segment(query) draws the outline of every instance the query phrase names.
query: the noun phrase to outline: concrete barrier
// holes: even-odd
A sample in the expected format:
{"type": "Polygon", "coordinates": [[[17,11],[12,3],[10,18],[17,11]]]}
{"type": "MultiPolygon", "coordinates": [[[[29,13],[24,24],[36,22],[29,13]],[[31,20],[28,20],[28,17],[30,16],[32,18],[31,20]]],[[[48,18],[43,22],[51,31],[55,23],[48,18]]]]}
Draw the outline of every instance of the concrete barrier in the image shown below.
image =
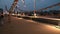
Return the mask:
{"type": "Polygon", "coordinates": [[[53,20],[55,19],[50,20],[52,19],[48,19],[44,18],[46,19],[42,18],[33,18],[25,16],[18,16],[20,19],[20,17],[26,19],[36,21],[42,23],[50,24],[57,25],[58,25],[59,20],[53,20]]]}
{"type": "Polygon", "coordinates": [[[32,18],[32,20],[43,23],[49,24],[58,25],[58,21],[54,20],[45,19],[41,18],[32,18]]]}

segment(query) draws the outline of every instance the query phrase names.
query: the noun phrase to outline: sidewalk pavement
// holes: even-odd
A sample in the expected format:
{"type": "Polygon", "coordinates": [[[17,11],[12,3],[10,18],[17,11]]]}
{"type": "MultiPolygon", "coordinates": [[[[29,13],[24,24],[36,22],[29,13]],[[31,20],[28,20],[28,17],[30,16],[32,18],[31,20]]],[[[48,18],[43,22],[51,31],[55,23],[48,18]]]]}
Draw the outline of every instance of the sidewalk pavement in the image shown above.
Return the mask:
{"type": "Polygon", "coordinates": [[[54,26],[41,23],[38,23],[34,21],[30,20],[28,20],[20,18],[15,17],[11,17],[11,22],[8,21],[8,18],[4,18],[7,20],[5,20],[5,24],[1,27],[0,28],[0,34],[60,34],[60,29],[55,28],[54,26]]]}

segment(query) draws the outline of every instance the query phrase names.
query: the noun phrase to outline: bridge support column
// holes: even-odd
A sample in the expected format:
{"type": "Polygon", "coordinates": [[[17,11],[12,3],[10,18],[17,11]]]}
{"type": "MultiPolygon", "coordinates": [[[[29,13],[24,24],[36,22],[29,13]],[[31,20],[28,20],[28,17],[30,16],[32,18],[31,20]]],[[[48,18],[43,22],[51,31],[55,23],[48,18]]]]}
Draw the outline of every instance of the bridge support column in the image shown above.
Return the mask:
{"type": "Polygon", "coordinates": [[[8,22],[12,23],[11,22],[11,17],[12,13],[14,10],[14,9],[16,6],[18,2],[18,0],[14,0],[13,4],[12,5],[9,10],[9,17],[8,22]]]}

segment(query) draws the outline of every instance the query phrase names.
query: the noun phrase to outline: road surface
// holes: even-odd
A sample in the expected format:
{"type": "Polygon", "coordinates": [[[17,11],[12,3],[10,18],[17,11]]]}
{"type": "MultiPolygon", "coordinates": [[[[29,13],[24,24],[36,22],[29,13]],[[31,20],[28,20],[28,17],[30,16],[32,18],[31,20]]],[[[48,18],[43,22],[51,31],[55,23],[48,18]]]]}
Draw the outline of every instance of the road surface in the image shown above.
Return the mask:
{"type": "Polygon", "coordinates": [[[30,20],[22,19],[24,18],[11,17],[11,23],[9,22],[7,17],[4,19],[7,19],[3,22],[5,22],[1,28],[0,26],[0,34],[60,34],[60,29],[57,28],[53,25],[51,25],[40,23],[30,20]]]}

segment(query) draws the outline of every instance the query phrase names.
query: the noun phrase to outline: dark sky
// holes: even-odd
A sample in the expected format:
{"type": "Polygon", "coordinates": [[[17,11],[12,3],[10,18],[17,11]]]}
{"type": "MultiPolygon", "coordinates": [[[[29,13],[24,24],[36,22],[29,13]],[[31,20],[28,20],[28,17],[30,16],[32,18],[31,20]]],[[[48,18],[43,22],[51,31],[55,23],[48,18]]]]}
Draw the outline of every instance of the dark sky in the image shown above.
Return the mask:
{"type": "MultiPolygon", "coordinates": [[[[60,2],[60,0],[36,0],[36,10],[47,7],[48,6],[55,4],[60,2]]],[[[26,7],[23,7],[23,4],[21,0],[19,0],[18,4],[20,8],[20,9],[25,10],[34,10],[34,0],[25,0],[25,3],[26,7]]],[[[6,4],[8,8],[9,9],[14,0],[0,0],[0,8],[3,8],[3,10],[6,4]]],[[[54,7],[49,9],[59,9],[60,7],[58,6],[54,7]]]]}

